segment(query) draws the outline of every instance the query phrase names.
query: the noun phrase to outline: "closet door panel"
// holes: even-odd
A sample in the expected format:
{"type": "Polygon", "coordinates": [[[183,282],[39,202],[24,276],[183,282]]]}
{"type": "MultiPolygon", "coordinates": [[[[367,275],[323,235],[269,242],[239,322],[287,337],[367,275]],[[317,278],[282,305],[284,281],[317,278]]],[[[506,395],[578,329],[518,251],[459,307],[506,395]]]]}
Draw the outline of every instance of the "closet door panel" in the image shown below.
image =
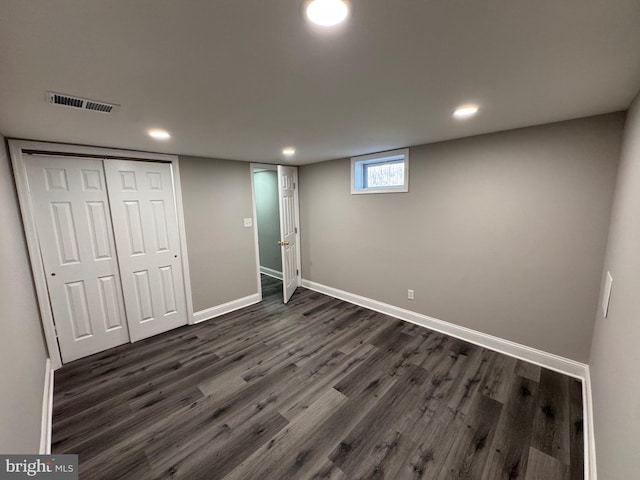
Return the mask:
{"type": "Polygon", "coordinates": [[[68,362],[129,342],[121,285],[102,160],[82,158],[29,155],[25,161],[39,244],[63,362],[68,362]]]}
{"type": "Polygon", "coordinates": [[[183,274],[179,257],[180,251],[179,233],[175,205],[171,165],[166,163],[116,160],[104,160],[120,270],[122,275],[125,304],[131,337],[135,341],[187,324],[183,274]]]}

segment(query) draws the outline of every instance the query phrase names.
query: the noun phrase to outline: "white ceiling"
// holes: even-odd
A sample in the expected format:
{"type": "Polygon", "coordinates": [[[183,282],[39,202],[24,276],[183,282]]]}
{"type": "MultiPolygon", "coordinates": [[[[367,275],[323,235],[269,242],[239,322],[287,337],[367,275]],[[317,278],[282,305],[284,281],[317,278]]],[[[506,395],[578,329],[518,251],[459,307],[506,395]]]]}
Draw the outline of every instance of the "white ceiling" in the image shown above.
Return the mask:
{"type": "Polygon", "coordinates": [[[346,24],[329,30],[311,26],[303,18],[303,0],[2,0],[0,7],[0,133],[10,137],[65,142],[263,162],[282,162],[281,148],[291,145],[298,151],[290,162],[300,164],[627,109],[640,87],[640,0],[485,0],[351,0],[352,15],[346,24]],[[121,108],[109,116],[59,107],[44,102],[47,89],[119,104],[121,108]],[[478,117],[461,122],[453,119],[450,113],[459,103],[476,102],[482,107],[478,117]],[[154,127],[169,129],[173,138],[163,143],[147,138],[146,129],[154,127]]]}

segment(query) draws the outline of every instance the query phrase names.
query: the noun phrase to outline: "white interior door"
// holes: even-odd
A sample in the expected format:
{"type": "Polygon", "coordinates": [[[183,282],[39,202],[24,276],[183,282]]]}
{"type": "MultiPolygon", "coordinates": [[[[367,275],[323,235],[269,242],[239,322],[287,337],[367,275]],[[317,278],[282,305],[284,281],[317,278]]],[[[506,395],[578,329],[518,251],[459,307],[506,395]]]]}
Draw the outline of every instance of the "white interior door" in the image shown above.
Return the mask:
{"type": "Polygon", "coordinates": [[[67,362],[129,342],[123,299],[102,161],[93,159],[33,155],[25,158],[28,179],[35,217],[36,227],[62,359],[67,362]]]}
{"type": "Polygon", "coordinates": [[[187,324],[184,283],[180,259],[180,246],[171,165],[166,163],[119,160],[104,160],[107,181],[124,295],[124,302],[132,342],[187,324]]]}
{"type": "Polygon", "coordinates": [[[277,166],[278,180],[278,189],[280,212],[280,239],[279,243],[281,247],[282,257],[283,289],[284,303],[287,303],[295,291],[298,285],[298,260],[297,227],[296,223],[297,215],[297,205],[295,192],[297,176],[297,167],[285,166],[277,166]]]}

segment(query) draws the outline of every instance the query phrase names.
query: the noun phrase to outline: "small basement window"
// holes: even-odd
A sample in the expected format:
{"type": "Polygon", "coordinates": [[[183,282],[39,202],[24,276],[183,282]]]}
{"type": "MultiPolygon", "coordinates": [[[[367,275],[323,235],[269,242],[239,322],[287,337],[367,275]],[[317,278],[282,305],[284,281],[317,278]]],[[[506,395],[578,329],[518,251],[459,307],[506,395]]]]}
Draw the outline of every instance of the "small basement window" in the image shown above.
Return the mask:
{"type": "Polygon", "coordinates": [[[351,158],[351,194],[408,192],[409,154],[409,149],[398,150],[378,153],[351,158]]]}

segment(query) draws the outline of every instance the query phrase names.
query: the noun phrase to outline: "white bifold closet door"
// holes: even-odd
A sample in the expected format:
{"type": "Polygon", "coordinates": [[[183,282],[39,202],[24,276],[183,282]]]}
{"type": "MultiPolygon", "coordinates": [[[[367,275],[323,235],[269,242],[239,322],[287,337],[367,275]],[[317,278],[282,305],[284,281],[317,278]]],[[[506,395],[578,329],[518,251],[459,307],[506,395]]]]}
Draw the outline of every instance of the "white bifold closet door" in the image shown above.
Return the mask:
{"type": "Polygon", "coordinates": [[[123,304],[123,299],[102,160],[32,155],[25,158],[29,186],[44,269],[63,362],[67,362],[129,342],[129,336],[123,304]]]}
{"type": "Polygon", "coordinates": [[[127,317],[131,340],[136,341],[187,324],[184,284],[180,258],[180,246],[171,165],[166,163],[119,160],[105,160],[104,164],[110,202],[127,317]]]}

